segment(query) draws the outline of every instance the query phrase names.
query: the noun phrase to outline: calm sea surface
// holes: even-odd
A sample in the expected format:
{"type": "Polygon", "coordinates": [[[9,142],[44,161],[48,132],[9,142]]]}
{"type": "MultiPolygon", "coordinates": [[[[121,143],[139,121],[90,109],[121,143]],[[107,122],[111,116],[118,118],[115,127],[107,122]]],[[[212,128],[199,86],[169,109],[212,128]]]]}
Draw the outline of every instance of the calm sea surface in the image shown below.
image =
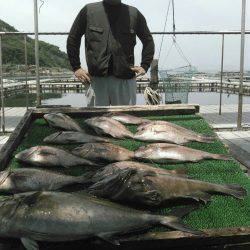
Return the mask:
{"type": "MultiPolygon", "coordinates": [[[[80,94],[74,93],[64,93],[66,94],[62,94],[60,98],[53,98],[44,100],[43,103],[45,105],[70,105],[73,107],[86,107],[87,105],[87,99],[85,95],[86,94],[78,93],[80,94]]],[[[217,93],[190,93],[189,96],[189,103],[193,103],[203,105],[214,105],[219,104],[219,94],[217,93]]],[[[238,96],[236,95],[231,95],[223,94],[223,104],[237,104],[238,102],[238,96]]],[[[145,104],[145,102],[143,94],[137,94],[137,105],[141,105],[145,104]]],[[[250,104],[250,97],[245,97],[244,99],[244,103],[246,104],[250,104]]],[[[165,100],[164,94],[162,94],[163,100],[162,104],[165,100]]]]}

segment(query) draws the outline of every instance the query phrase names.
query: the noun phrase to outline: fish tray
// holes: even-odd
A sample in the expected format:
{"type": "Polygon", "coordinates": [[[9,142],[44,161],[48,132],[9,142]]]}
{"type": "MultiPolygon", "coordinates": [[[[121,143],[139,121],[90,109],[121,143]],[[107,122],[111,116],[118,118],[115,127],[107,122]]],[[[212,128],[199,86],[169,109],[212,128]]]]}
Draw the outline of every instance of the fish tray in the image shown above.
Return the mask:
{"type": "MultiPolygon", "coordinates": [[[[87,241],[54,244],[50,243],[41,243],[41,249],[183,249],[201,250],[210,249],[222,249],[235,250],[250,249],[250,231],[249,184],[247,184],[248,196],[245,203],[248,204],[248,214],[242,221],[237,219],[237,206],[232,215],[228,214],[227,224],[233,226],[223,227],[218,226],[219,219],[208,218],[208,230],[203,225],[201,229],[207,234],[204,236],[194,236],[190,234],[177,231],[167,231],[161,227],[144,234],[133,234],[120,240],[121,246],[114,246],[104,242],[96,242],[94,243],[87,241]],[[218,225],[214,228],[211,226],[218,225]]],[[[44,107],[28,110],[25,115],[0,152],[0,166],[1,170],[6,169],[13,160],[13,156],[20,146],[26,139],[33,125],[37,121],[41,121],[44,114],[55,112],[59,112],[67,114],[76,119],[85,119],[90,117],[97,116],[110,112],[122,112],[143,117],[150,117],[154,116],[158,119],[162,117],[167,120],[175,122],[180,125],[191,126],[194,130],[202,127],[213,133],[208,124],[200,117],[196,115],[199,111],[199,105],[184,105],[172,104],[174,105],[124,107],[106,108],[74,108],[63,106],[44,107]]],[[[0,249],[23,249],[19,240],[7,239],[0,239],[0,249]]],[[[247,178],[241,171],[238,163],[235,160],[230,167],[231,171],[227,175],[233,177],[234,174],[247,178]]],[[[225,153],[227,150],[217,137],[216,145],[211,145],[208,150],[215,151],[217,146],[225,153]]],[[[188,171],[190,168],[191,177],[200,179],[202,175],[192,175],[192,169],[197,167],[188,164],[188,171]]],[[[236,201],[232,198],[224,198],[228,199],[230,204],[235,204],[239,206],[241,201],[236,201]]],[[[226,203],[225,206],[221,206],[221,213],[226,214],[228,210],[226,203]]],[[[195,228],[195,224],[188,222],[192,219],[186,218],[183,222],[195,228]]],[[[215,196],[212,203],[220,203],[220,197],[215,196]]],[[[199,149],[200,145],[195,143],[189,146],[199,149]]],[[[211,169],[214,161],[206,161],[211,169]]],[[[199,223],[199,213],[194,216],[199,223]]],[[[209,209],[206,204],[203,213],[209,209]]],[[[212,177],[210,176],[203,179],[212,177]]],[[[243,180],[247,183],[246,179],[243,180]]]]}

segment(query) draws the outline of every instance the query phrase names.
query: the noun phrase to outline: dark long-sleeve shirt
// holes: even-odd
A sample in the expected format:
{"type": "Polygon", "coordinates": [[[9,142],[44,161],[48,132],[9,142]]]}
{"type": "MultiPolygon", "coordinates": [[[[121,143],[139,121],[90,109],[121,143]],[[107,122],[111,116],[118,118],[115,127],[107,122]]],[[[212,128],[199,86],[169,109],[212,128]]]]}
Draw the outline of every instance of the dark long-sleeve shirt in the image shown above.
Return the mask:
{"type": "MultiPolygon", "coordinates": [[[[67,42],[67,51],[68,55],[73,71],[75,71],[81,67],[80,56],[80,52],[81,40],[86,31],[88,25],[87,18],[87,6],[85,6],[80,12],[74,22],[69,34],[67,42]]],[[[153,58],[154,52],[154,42],[149,30],[144,16],[138,11],[137,16],[136,25],[137,23],[135,32],[141,41],[143,45],[141,66],[147,71],[149,68],[153,58]]],[[[105,6],[108,17],[111,30],[113,29],[119,16],[119,7],[115,6],[108,5],[105,6]]],[[[113,69],[112,56],[109,63],[109,73],[113,73],[113,69]]]]}

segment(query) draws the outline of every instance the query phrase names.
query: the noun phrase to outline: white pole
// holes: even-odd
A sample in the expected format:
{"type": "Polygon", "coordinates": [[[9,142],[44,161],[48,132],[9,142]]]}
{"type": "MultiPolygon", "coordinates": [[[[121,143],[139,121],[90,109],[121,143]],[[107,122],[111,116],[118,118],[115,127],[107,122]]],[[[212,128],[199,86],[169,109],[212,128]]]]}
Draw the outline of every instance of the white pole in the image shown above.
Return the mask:
{"type": "Polygon", "coordinates": [[[245,28],[246,10],[246,0],[242,0],[242,9],[241,28],[241,43],[240,62],[240,76],[239,91],[239,95],[238,112],[237,129],[240,130],[242,129],[242,123],[243,105],[243,90],[244,64],[245,45],[245,28]]]}
{"type": "Polygon", "coordinates": [[[0,34],[0,77],[1,93],[1,119],[0,124],[3,134],[5,133],[5,110],[4,93],[3,76],[3,69],[2,52],[2,37],[0,34]]]}
{"type": "Polygon", "coordinates": [[[41,105],[41,93],[40,78],[39,67],[40,69],[39,62],[39,42],[38,25],[38,9],[37,0],[34,0],[34,17],[35,35],[35,54],[36,72],[36,77],[37,95],[37,106],[41,105]]]}

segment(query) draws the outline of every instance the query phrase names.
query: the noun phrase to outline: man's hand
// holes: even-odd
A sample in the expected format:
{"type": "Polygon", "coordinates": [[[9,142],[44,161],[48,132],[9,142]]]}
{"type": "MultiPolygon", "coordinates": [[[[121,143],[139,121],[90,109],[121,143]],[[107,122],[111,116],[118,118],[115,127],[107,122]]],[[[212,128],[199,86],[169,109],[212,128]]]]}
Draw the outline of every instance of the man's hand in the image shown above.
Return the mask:
{"type": "Polygon", "coordinates": [[[136,66],[130,69],[136,73],[136,77],[142,76],[146,74],[146,73],[145,69],[139,66],[136,66]]]}
{"type": "Polygon", "coordinates": [[[81,68],[76,71],[75,72],[75,76],[82,82],[86,84],[88,83],[89,85],[91,81],[91,77],[89,73],[85,70],[81,68]]]}

